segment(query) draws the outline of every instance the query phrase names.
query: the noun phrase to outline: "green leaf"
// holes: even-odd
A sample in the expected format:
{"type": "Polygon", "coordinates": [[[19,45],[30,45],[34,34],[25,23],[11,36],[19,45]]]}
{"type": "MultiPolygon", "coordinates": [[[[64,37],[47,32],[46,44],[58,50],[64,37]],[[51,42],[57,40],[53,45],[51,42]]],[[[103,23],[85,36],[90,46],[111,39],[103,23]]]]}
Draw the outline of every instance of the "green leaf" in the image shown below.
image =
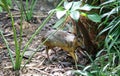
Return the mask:
{"type": "Polygon", "coordinates": [[[0,12],[4,11],[3,10],[1,6],[0,8],[0,12]]]}
{"type": "Polygon", "coordinates": [[[109,18],[112,14],[115,14],[119,12],[120,10],[120,6],[113,8],[110,12],[104,13],[102,16],[102,18],[106,16],[109,18]]]}
{"type": "Polygon", "coordinates": [[[90,20],[94,22],[101,22],[101,17],[97,14],[89,14],[87,15],[90,20]]]}
{"type": "Polygon", "coordinates": [[[105,5],[115,2],[115,0],[109,0],[104,2],[99,6],[101,6],[105,5]]]}
{"type": "Polygon", "coordinates": [[[59,7],[58,7],[54,10],[58,11],[62,11],[65,10],[63,6],[59,7]]]}
{"type": "Polygon", "coordinates": [[[59,19],[65,15],[66,13],[66,9],[65,11],[64,7],[59,7],[55,9],[57,18],[59,19]]]}
{"type": "Polygon", "coordinates": [[[71,17],[72,18],[77,21],[78,21],[78,20],[80,16],[80,15],[79,11],[71,11],[70,15],[71,17]]]}
{"type": "Polygon", "coordinates": [[[86,13],[82,12],[80,12],[80,16],[81,15],[86,17],[88,15],[86,13]]]}
{"type": "Polygon", "coordinates": [[[59,19],[65,15],[66,14],[66,10],[62,11],[57,11],[56,14],[57,18],[59,19]]]}
{"type": "Polygon", "coordinates": [[[109,31],[109,32],[115,30],[115,27],[116,29],[118,25],[119,27],[120,21],[119,15],[118,17],[117,17],[110,22],[105,28],[100,31],[102,32],[99,32],[98,36],[99,36],[104,33],[104,32],[109,31]]]}
{"type": "Polygon", "coordinates": [[[66,10],[69,10],[72,6],[73,2],[64,2],[64,6],[66,10]]]}
{"type": "Polygon", "coordinates": [[[52,13],[53,12],[57,10],[55,9],[53,9],[49,11],[48,14],[52,13]]]}
{"type": "Polygon", "coordinates": [[[77,1],[79,2],[73,2],[73,4],[71,10],[74,11],[80,8],[81,3],[82,5],[81,1],[77,1]]]}
{"type": "Polygon", "coordinates": [[[65,20],[65,18],[60,18],[62,19],[59,19],[53,27],[54,28],[58,28],[65,20]]]}
{"type": "Polygon", "coordinates": [[[0,5],[0,6],[6,10],[7,11],[9,11],[9,5],[7,4],[7,0],[1,0],[0,5]]]}
{"type": "Polygon", "coordinates": [[[85,4],[85,5],[79,8],[79,10],[82,10],[89,11],[93,9],[99,9],[99,7],[95,6],[90,6],[92,5],[85,4]]]}
{"type": "Polygon", "coordinates": [[[12,5],[12,1],[11,0],[7,0],[8,5],[12,5]]]}

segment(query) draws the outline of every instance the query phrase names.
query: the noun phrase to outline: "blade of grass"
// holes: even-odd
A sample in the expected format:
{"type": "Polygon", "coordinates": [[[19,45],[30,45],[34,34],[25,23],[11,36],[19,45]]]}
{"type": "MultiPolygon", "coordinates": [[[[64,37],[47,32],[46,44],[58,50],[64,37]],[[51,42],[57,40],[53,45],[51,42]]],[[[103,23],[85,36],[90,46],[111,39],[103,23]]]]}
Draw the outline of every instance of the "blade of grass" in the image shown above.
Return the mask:
{"type": "Polygon", "coordinates": [[[9,46],[8,43],[1,30],[0,29],[0,33],[3,39],[8,50],[7,50],[11,60],[13,68],[15,69],[15,65],[14,60],[12,53],[12,51],[9,46]]]}
{"type": "Polygon", "coordinates": [[[37,1],[38,0],[32,0],[31,4],[30,11],[28,11],[28,19],[29,17],[28,21],[32,18],[33,12],[33,10],[37,1]]]}
{"type": "Polygon", "coordinates": [[[13,35],[14,40],[15,44],[15,52],[16,56],[15,65],[14,69],[17,70],[21,69],[20,68],[19,62],[20,64],[19,59],[20,61],[20,51],[18,42],[17,37],[16,30],[14,25],[14,21],[11,11],[10,12],[9,7],[7,7],[8,11],[8,12],[10,15],[10,16],[12,23],[12,29],[14,34],[13,35]]]}
{"type": "MultiPolygon", "coordinates": [[[[14,24],[14,20],[11,12],[8,4],[7,5],[7,0],[1,0],[3,4],[5,9],[10,16],[11,21],[12,25],[13,37],[15,44],[15,51],[16,57],[15,64],[13,64],[13,60],[12,62],[14,70],[19,70],[20,68],[19,61],[20,55],[19,44],[18,44],[16,30],[14,24]]],[[[10,59],[12,60],[14,59],[10,59]]],[[[8,47],[8,49],[9,49],[9,48],[8,47]]]]}

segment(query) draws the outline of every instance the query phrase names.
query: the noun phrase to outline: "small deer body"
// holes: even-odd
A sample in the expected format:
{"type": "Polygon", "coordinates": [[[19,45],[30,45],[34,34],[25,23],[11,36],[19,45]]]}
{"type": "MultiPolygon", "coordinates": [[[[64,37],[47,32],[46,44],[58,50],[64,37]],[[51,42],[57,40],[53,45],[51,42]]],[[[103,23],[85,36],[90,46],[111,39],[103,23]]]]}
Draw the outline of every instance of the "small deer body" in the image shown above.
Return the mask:
{"type": "Polygon", "coordinates": [[[54,34],[43,44],[47,46],[46,53],[47,51],[47,56],[48,54],[48,50],[54,48],[55,47],[59,47],[64,50],[68,52],[72,57],[74,60],[76,64],[78,60],[77,54],[76,56],[75,51],[76,50],[79,45],[80,47],[80,44],[75,36],[75,35],[72,34],[65,31],[59,30],[57,32],[55,31],[57,30],[51,30],[49,31],[45,34],[44,35],[42,39],[42,41],[46,40],[49,36],[49,35],[53,33],[56,32],[55,34],[54,34]]]}

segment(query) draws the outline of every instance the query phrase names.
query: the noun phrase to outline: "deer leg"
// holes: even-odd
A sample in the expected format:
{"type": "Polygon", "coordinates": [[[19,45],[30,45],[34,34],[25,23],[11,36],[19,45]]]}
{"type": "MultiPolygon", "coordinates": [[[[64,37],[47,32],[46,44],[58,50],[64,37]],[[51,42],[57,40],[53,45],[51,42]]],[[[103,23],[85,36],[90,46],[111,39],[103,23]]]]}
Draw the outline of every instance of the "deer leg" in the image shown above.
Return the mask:
{"type": "Polygon", "coordinates": [[[56,56],[58,56],[58,55],[55,49],[52,49],[55,53],[56,56]]]}
{"type": "Polygon", "coordinates": [[[50,47],[47,46],[46,48],[46,52],[48,60],[49,61],[51,61],[49,56],[49,52],[48,54],[50,47]]]}
{"type": "Polygon", "coordinates": [[[71,55],[75,62],[75,66],[77,70],[78,69],[77,65],[78,59],[77,54],[76,56],[75,52],[69,52],[70,56],[71,55]]]}

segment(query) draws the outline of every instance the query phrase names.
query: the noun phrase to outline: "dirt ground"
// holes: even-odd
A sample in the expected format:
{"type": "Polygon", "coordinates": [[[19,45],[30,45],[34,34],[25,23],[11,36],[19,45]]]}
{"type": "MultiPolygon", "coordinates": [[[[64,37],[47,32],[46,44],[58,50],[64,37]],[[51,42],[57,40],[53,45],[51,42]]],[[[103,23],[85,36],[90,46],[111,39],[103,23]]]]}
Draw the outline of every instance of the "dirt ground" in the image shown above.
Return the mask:
{"type": "MultiPolygon", "coordinates": [[[[74,76],[73,71],[75,70],[75,66],[74,61],[69,55],[68,53],[64,51],[59,48],[53,48],[57,51],[57,55],[53,52],[55,51],[49,51],[49,55],[51,60],[52,60],[52,64],[51,62],[50,64],[47,58],[45,46],[42,46],[33,57],[29,63],[28,63],[24,69],[19,71],[20,75],[21,76],[74,76]]],[[[49,10],[51,10],[52,6],[47,6],[49,5],[45,3],[41,1],[43,0],[38,0],[38,2],[35,8],[34,15],[33,19],[29,22],[23,21],[22,23],[24,28],[23,29],[23,36],[22,49],[23,49],[30,38],[31,36],[40,25],[45,19],[48,15],[49,10]]],[[[8,51],[3,40],[0,35],[0,76],[15,76],[16,72],[12,70],[12,66],[11,61],[9,57],[8,51]]],[[[12,51],[12,53],[14,56],[15,58],[15,50],[13,38],[13,34],[12,29],[11,20],[7,13],[3,12],[1,13],[0,14],[0,29],[3,31],[4,35],[8,42],[8,44],[12,51]]],[[[40,44],[42,43],[41,40],[41,33],[40,33],[36,35],[32,42],[29,46],[27,50],[23,59],[22,66],[35,51],[40,44]]],[[[19,39],[20,18],[20,14],[18,10],[14,10],[16,9],[15,7],[12,11],[15,21],[15,26],[17,29],[17,33],[19,39]]],[[[43,29],[44,29],[47,31],[49,31],[55,23],[57,19],[56,19],[55,15],[54,17],[52,17],[50,21],[47,23],[43,29]]],[[[80,65],[85,65],[85,60],[80,58],[81,57],[79,51],[77,54],[79,58],[79,62],[77,63],[80,65]]]]}

